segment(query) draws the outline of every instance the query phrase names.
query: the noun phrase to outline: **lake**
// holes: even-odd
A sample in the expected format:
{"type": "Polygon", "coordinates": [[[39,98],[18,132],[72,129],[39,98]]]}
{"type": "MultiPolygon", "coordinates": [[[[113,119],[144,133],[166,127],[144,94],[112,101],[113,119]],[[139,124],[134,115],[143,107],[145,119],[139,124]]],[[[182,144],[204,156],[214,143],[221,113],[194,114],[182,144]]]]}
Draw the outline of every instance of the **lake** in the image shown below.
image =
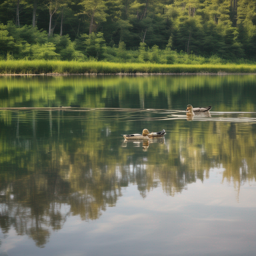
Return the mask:
{"type": "Polygon", "coordinates": [[[0,77],[0,252],[0,256],[89,255],[125,256],[186,255],[192,256],[219,255],[255,255],[256,251],[256,114],[256,82],[254,75],[234,76],[192,76],[86,77],[82,76],[52,77],[45,76],[25,77],[0,77]],[[166,130],[166,137],[147,141],[124,141],[122,134],[141,133],[144,128],[154,131],[166,130]],[[196,116],[188,119],[185,112],[188,102],[195,107],[213,106],[209,116],[196,116]]]}

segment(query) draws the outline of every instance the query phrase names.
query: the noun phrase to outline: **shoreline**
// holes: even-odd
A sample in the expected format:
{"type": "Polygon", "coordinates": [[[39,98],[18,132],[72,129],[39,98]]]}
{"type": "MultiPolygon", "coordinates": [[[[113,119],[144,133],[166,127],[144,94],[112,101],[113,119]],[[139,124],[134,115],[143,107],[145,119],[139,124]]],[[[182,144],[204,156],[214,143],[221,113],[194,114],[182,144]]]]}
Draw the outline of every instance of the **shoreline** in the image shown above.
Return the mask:
{"type": "Polygon", "coordinates": [[[13,73],[7,74],[1,74],[0,72],[0,77],[21,76],[184,76],[216,76],[237,75],[256,75],[255,71],[251,73],[247,72],[249,73],[242,72],[244,73],[237,72],[231,73],[233,72],[223,72],[211,73],[203,72],[191,73],[187,72],[181,73],[146,73],[139,72],[137,73],[52,73],[32,74],[11,74],[13,73]]]}
{"type": "Polygon", "coordinates": [[[193,76],[219,76],[235,74],[240,75],[256,74],[256,64],[168,64],[146,63],[124,63],[102,62],[98,62],[56,61],[36,60],[32,61],[26,60],[9,60],[7,61],[0,61],[0,76],[76,76],[193,76]]]}

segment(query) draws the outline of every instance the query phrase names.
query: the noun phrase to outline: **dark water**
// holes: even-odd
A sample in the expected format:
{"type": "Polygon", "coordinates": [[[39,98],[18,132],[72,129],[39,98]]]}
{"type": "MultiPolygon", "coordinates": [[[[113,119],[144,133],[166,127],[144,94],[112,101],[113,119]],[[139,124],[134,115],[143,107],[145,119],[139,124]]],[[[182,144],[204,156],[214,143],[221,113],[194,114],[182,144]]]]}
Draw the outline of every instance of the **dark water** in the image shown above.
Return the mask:
{"type": "Polygon", "coordinates": [[[0,228],[0,255],[139,255],[255,255],[256,251],[256,147],[256,84],[255,76],[221,76],[161,77],[58,77],[0,78],[0,228]],[[145,142],[124,142],[122,134],[141,132],[144,127],[154,131],[166,130],[166,138],[145,142]],[[197,106],[213,106],[210,117],[198,116],[188,121],[184,111],[188,103],[197,106]],[[75,108],[65,108],[71,105],[81,105],[75,108]]]}

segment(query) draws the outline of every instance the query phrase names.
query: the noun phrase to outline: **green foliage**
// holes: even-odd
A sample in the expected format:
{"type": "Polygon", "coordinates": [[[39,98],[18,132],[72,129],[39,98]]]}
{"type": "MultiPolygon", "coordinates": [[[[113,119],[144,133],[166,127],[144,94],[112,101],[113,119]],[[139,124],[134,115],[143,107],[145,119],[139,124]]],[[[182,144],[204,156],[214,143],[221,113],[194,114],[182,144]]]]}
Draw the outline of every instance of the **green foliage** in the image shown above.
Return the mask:
{"type": "MultiPolygon", "coordinates": [[[[27,26],[29,25],[24,25],[23,27],[19,28],[18,27],[14,33],[20,38],[30,44],[43,44],[47,42],[48,40],[47,34],[46,31],[39,31],[37,27],[27,26]]],[[[10,24],[9,25],[10,27],[10,24]]]]}
{"type": "Polygon", "coordinates": [[[97,60],[101,60],[104,58],[104,54],[106,49],[106,46],[105,41],[103,37],[103,33],[100,32],[96,34],[94,32],[89,35],[83,35],[85,40],[84,44],[85,44],[86,49],[85,51],[88,58],[94,58],[97,60]]]}
{"type": "Polygon", "coordinates": [[[58,59],[59,56],[60,55],[55,52],[56,48],[54,44],[50,42],[49,42],[42,45],[36,44],[31,47],[32,54],[32,58],[34,59],[43,60],[49,60],[58,59]]]}
{"type": "Polygon", "coordinates": [[[173,55],[170,49],[168,47],[165,51],[165,54],[164,55],[166,59],[165,63],[168,64],[173,64],[175,60],[173,55]]]}
{"type": "MultiPolygon", "coordinates": [[[[135,73],[139,72],[144,73],[180,73],[184,72],[191,73],[198,73],[202,72],[215,73],[221,72],[236,73],[236,72],[243,73],[256,73],[256,65],[251,65],[245,64],[241,65],[229,64],[224,65],[220,64],[202,64],[204,65],[196,64],[176,64],[172,65],[145,63],[119,63],[101,62],[91,61],[85,62],[69,61],[59,61],[57,60],[53,61],[37,60],[33,61],[23,60],[18,61],[16,60],[11,60],[7,61],[0,61],[0,73],[5,74],[11,73],[22,74],[33,73],[31,74],[50,73],[121,73],[135,73]]],[[[53,59],[57,57],[50,42],[48,45],[43,45],[44,50],[40,56],[39,50],[40,48],[35,49],[35,53],[37,53],[37,59],[42,58],[53,59]],[[52,52],[47,52],[45,48],[51,48],[52,52]]],[[[193,56],[186,59],[191,63],[193,62],[193,56]]]]}
{"type": "Polygon", "coordinates": [[[72,43],[69,36],[67,35],[63,36],[55,35],[55,36],[50,38],[50,39],[56,46],[56,52],[59,53],[63,50],[70,46],[72,43]]]}
{"type": "Polygon", "coordinates": [[[127,55],[126,46],[124,42],[119,42],[118,53],[119,54],[117,54],[120,59],[124,61],[126,61],[127,57],[127,55]]]}
{"type": "Polygon", "coordinates": [[[171,50],[173,45],[173,40],[171,35],[168,40],[168,44],[166,46],[167,49],[171,50]]]}
{"type": "Polygon", "coordinates": [[[149,60],[149,56],[148,52],[146,48],[146,43],[140,43],[139,51],[139,55],[138,58],[140,62],[148,62],[149,60]]]}
{"type": "Polygon", "coordinates": [[[7,0],[0,4],[0,59],[8,58],[21,59],[29,59],[42,58],[68,60],[103,60],[115,62],[121,62],[184,63],[207,63],[212,56],[220,57],[222,62],[256,61],[256,4],[249,0],[192,0],[131,0],[127,1],[119,0],[77,0],[37,1],[37,8],[34,9],[33,1],[20,1],[20,11],[16,1],[7,0]],[[36,24],[31,25],[32,13],[36,19],[36,24]],[[35,50],[42,46],[42,54],[35,50]],[[44,47],[51,42],[49,51],[44,47]],[[51,18],[51,24],[49,24],[49,10],[51,18]],[[50,37],[47,33],[50,26],[50,37]]]}
{"type": "Polygon", "coordinates": [[[159,55],[159,47],[156,45],[155,44],[152,48],[150,56],[150,62],[154,63],[158,63],[160,62],[159,55]]]}
{"type": "Polygon", "coordinates": [[[76,51],[74,42],[71,42],[70,38],[68,35],[62,36],[57,35],[55,36],[50,38],[51,42],[56,46],[56,53],[60,55],[60,59],[63,60],[81,60],[79,61],[85,60],[85,56],[80,51],[76,51]]]}
{"type": "Polygon", "coordinates": [[[0,46],[1,44],[0,51],[0,55],[3,57],[5,57],[10,50],[11,52],[14,46],[14,38],[11,36],[10,36],[6,26],[2,24],[0,24],[0,46]]]}

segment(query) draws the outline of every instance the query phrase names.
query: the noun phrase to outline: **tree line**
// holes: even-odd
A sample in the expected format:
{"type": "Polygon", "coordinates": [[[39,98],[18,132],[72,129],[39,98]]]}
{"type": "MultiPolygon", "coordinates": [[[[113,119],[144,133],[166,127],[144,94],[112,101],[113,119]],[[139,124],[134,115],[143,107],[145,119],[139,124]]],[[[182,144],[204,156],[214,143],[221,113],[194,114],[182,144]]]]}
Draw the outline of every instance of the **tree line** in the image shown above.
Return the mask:
{"type": "MultiPolygon", "coordinates": [[[[248,0],[163,0],[156,1],[148,0],[20,0],[5,0],[0,6],[0,42],[1,46],[0,53],[2,59],[9,58],[81,60],[93,59],[100,60],[128,62],[150,62],[163,63],[186,62],[185,55],[194,55],[206,58],[214,57],[233,61],[240,59],[246,59],[254,61],[256,49],[254,42],[256,35],[256,2],[248,0]]],[[[204,62],[199,58],[196,62],[204,62]]]]}

